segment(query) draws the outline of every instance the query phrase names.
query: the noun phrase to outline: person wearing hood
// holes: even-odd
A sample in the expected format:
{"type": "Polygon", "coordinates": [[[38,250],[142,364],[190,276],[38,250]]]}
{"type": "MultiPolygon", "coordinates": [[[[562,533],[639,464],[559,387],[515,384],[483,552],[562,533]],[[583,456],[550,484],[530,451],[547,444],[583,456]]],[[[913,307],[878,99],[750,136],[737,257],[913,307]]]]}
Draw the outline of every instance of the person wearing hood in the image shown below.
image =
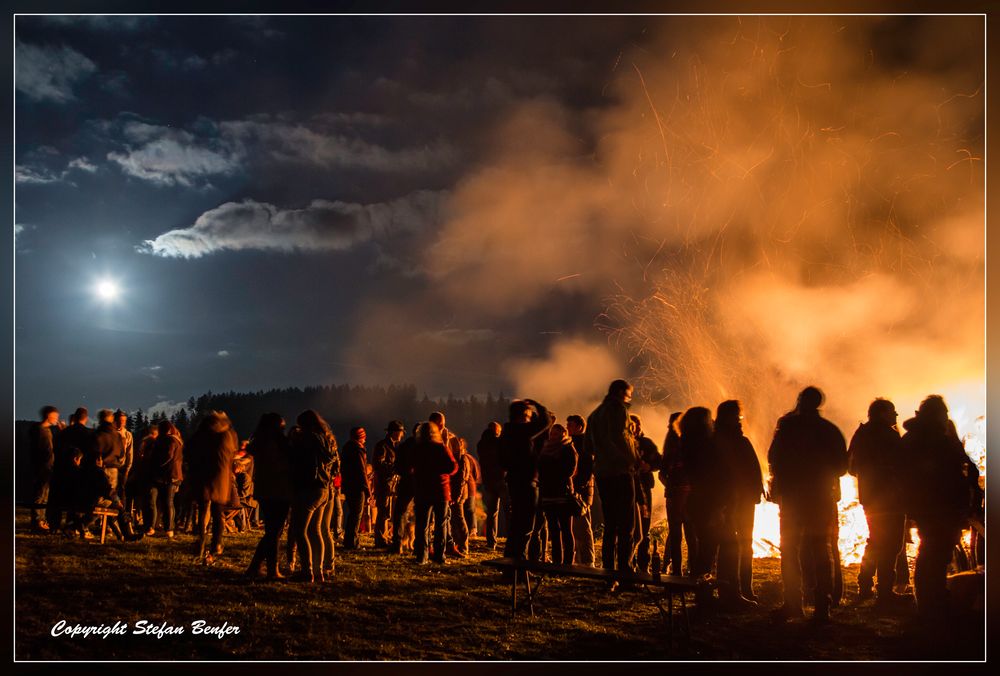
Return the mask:
{"type": "Polygon", "coordinates": [[[969,514],[968,486],[965,469],[967,458],[961,441],[949,416],[945,400],[939,395],[929,395],[920,405],[914,417],[904,422],[905,433],[901,441],[904,461],[900,468],[903,482],[903,505],[909,518],[915,521],[920,541],[915,564],[913,583],[918,612],[925,620],[941,622],[947,618],[947,571],[953,549],[959,542],[963,526],[969,514]]]}
{"type": "Polygon", "coordinates": [[[761,465],[751,441],[743,434],[742,422],[743,418],[742,406],[738,400],[723,401],[717,408],[714,435],[714,442],[720,461],[726,468],[725,473],[730,479],[727,519],[719,554],[720,599],[738,605],[748,605],[747,600],[756,604],[757,598],[753,591],[753,534],[755,509],[764,491],[761,465]]]}
{"type": "Polygon", "coordinates": [[[848,451],[848,472],[857,477],[859,500],[863,507],[869,531],[866,553],[874,564],[870,569],[863,565],[858,577],[859,595],[862,600],[874,596],[874,578],[877,577],[877,603],[883,604],[907,597],[895,593],[893,589],[896,579],[896,559],[904,546],[906,517],[903,509],[900,470],[904,463],[901,437],[896,423],[898,416],[894,404],[889,400],[878,398],[871,403],[868,410],[868,421],[860,425],[852,437],[848,451]]]}
{"type": "Polygon", "coordinates": [[[183,480],[183,443],[178,428],[166,418],[157,425],[158,432],[152,448],[148,464],[144,463],[148,469],[149,491],[143,520],[146,525],[146,535],[154,535],[159,511],[163,516],[167,538],[174,538],[175,519],[174,498],[183,480]]]}
{"type": "Polygon", "coordinates": [[[296,541],[302,570],[293,579],[309,583],[324,581],[326,576],[333,573],[333,544],[329,532],[333,498],[332,483],[338,456],[337,442],[326,421],[312,409],[301,412],[296,420],[297,424],[289,435],[292,487],[291,520],[288,537],[296,541]]]}
{"type": "Polygon", "coordinates": [[[785,603],[773,614],[778,621],[802,617],[802,560],[809,561],[815,570],[815,596],[813,622],[829,622],[833,588],[833,557],[830,545],[830,535],[836,528],[836,507],[839,491],[839,478],[847,471],[847,449],[843,435],[835,425],[821,416],[819,409],[824,401],[823,393],[816,387],[808,386],[799,394],[796,408],[779,419],[768,454],[771,478],[771,499],[780,505],[780,526],[781,569],[785,603]]]}
{"type": "Polygon", "coordinates": [[[511,512],[504,554],[506,558],[525,559],[527,545],[536,531],[536,519],[538,515],[538,482],[537,459],[538,446],[542,443],[554,421],[553,417],[545,407],[531,399],[513,400],[509,407],[509,420],[502,429],[499,442],[499,455],[500,465],[504,471],[510,502],[511,512]]]}
{"type": "Polygon", "coordinates": [[[548,525],[548,535],[551,543],[553,563],[568,565],[572,564],[575,552],[575,544],[572,525],[575,501],[573,477],[576,473],[578,455],[574,447],[572,439],[563,425],[555,424],[549,430],[548,436],[538,457],[539,492],[541,509],[548,525]]]}
{"type": "Polygon", "coordinates": [[[637,542],[632,541],[636,518],[636,502],[635,477],[639,464],[639,456],[636,441],[630,430],[628,412],[631,403],[633,388],[626,380],[616,380],[611,383],[605,399],[588,417],[586,427],[586,452],[593,454],[596,481],[602,504],[604,531],[602,546],[603,567],[607,570],[629,570],[637,542]]]}
{"type": "Polygon", "coordinates": [[[290,511],[292,494],[290,444],[284,432],[286,422],[279,413],[265,413],[261,417],[247,447],[247,453],[253,458],[256,473],[255,496],[259,502],[264,528],[264,532],[245,573],[248,577],[257,577],[262,564],[266,565],[266,580],[282,579],[278,564],[279,541],[290,511]]]}
{"type": "MultiPolygon", "coordinates": [[[[197,561],[206,564],[213,563],[213,556],[222,555],[224,526],[223,508],[232,502],[235,495],[235,484],[232,471],[232,463],[238,447],[238,438],[227,415],[223,411],[207,411],[187,445],[192,498],[199,504],[200,519],[198,527],[197,561]],[[212,522],[211,553],[207,551],[209,518],[212,522]]],[[[112,432],[116,438],[120,440],[118,434],[112,432]]]]}
{"type": "Polygon", "coordinates": [[[413,469],[415,534],[414,543],[414,554],[417,564],[426,564],[428,560],[428,535],[432,513],[434,520],[433,545],[433,561],[442,564],[446,563],[445,546],[451,496],[451,477],[458,471],[458,465],[452,454],[443,442],[440,428],[434,422],[424,422],[418,427],[411,461],[413,469]]]}
{"type": "Polygon", "coordinates": [[[399,477],[395,470],[396,450],[405,435],[405,426],[400,420],[393,420],[387,425],[385,437],[376,444],[372,458],[373,472],[373,490],[376,503],[376,520],[373,527],[376,548],[387,548],[391,543],[385,538],[391,519],[392,502],[396,494],[399,477]]]}

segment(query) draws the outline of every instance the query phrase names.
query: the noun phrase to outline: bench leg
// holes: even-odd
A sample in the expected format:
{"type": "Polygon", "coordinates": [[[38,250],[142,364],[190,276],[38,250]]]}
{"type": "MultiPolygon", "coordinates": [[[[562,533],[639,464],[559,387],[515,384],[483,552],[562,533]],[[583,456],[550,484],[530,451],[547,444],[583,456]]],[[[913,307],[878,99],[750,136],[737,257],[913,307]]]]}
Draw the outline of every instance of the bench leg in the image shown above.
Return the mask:
{"type": "Polygon", "coordinates": [[[107,527],[107,515],[102,513],[101,518],[101,535],[100,542],[102,545],[105,544],[106,535],[107,527]]]}
{"type": "Polygon", "coordinates": [[[529,611],[532,618],[534,618],[533,603],[533,595],[531,586],[531,582],[530,573],[525,569],[524,575],[529,611]]]}
{"type": "Polygon", "coordinates": [[[517,607],[517,592],[518,572],[515,568],[513,572],[511,595],[511,620],[515,619],[517,607]]]}

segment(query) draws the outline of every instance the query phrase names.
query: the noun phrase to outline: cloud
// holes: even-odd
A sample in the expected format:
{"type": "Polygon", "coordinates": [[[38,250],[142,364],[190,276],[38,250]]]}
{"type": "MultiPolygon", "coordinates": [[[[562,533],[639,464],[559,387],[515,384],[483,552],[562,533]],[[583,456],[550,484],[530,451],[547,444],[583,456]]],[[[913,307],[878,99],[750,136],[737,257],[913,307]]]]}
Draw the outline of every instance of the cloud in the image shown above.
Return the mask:
{"type": "Polygon", "coordinates": [[[191,227],[166,232],[138,248],[142,252],[164,257],[196,258],[216,252],[247,250],[288,252],[299,251],[345,250],[365,241],[385,242],[400,234],[424,230],[437,221],[443,194],[429,191],[417,191],[398,199],[385,203],[362,204],[339,201],[315,200],[302,209],[281,209],[273,205],[249,199],[239,202],[228,202],[202,214],[191,227]]]}
{"type": "Polygon", "coordinates": [[[240,168],[240,158],[225,147],[209,139],[199,139],[189,132],[138,121],[128,121],[122,130],[126,140],[125,150],[108,152],[107,158],[119,165],[126,174],[163,186],[179,185],[189,187],[202,184],[211,176],[232,174],[240,168]]]}
{"type": "Polygon", "coordinates": [[[79,157],[69,162],[67,166],[67,170],[76,169],[90,173],[93,173],[97,171],[98,167],[90,162],[84,157],[79,157]]]}
{"type": "Polygon", "coordinates": [[[97,70],[97,66],[87,57],[73,49],[64,45],[60,47],[45,47],[18,42],[16,46],[16,89],[30,99],[36,101],[48,101],[60,104],[70,102],[76,98],[73,91],[75,85],[97,70]]]}
{"type": "Polygon", "coordinates": [[[99,31],[134,31],[151,28],[158,19],[154,16],[141,16],[133,15],[129,16],[111,15],[70,16],[62,15],[47,15],[43,17],[45,22],[63,27],[78,28],[99,31]]]}
{"type": "Polygon", "coordinates": [[[140,367],[139,371],[153,382],[160,382],[160,373],[162,370],[162,366],[158,365],[151,365],[153,366],[140,367]]]}
{"type": "Polygon", "coordinates": [[[15,179],[18,184],[46,184],[58,182],[62,179],[61,175],[55,174],[43,167],[34,167],[23,165],[15,165],[15,179]]]}
{"type": "Polygon", "coordinates": [[[175,402],[171,400],[162,400],[149,407],[145,412],[146,416],[150,418],[161,413],[169,418],[183,409],[187,408],[187,402],[175,402]]]}
{"type": "Polygon", "coordinates": [[[226,358],[230,356],[230,352],[227,350],[221,350],[217,352],[217,356],[221,358],[226,358]]]}

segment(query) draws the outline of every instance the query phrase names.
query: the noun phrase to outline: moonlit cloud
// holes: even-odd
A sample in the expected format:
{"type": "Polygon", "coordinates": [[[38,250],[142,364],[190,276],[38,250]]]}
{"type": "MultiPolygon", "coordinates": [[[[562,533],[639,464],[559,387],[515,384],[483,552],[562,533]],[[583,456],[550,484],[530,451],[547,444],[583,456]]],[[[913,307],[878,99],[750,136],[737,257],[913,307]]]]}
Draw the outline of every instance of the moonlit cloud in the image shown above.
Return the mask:
{"type": "Polygon", "coordinates": [[[16,61],[15,76],[16,90],[30,99],[41,102],[68,103],[76,98],[73,90],[75,85],[97,70],[97,66],[83,54],[67,46],[54,47],[48,46],[40,46],[18,42],[15,54],[16,61]]]}
{"type": "Polygon", "coordinates": [[[144,243],[139,251],[163,257],[197,258],[217,252],[247,250],[288,252],[301,251],[345,250],[368,240],[384,241],[399,233],[423,230],[436,222],[442,198],[441,192],[417,191],[399,199],[384,203],[362,204],[339,201],[315,200],[302,209],[283,209],[270,204],[248,199],[241,202],[227,202],[202,214],[191,227],[170,231],[144,243]]]}

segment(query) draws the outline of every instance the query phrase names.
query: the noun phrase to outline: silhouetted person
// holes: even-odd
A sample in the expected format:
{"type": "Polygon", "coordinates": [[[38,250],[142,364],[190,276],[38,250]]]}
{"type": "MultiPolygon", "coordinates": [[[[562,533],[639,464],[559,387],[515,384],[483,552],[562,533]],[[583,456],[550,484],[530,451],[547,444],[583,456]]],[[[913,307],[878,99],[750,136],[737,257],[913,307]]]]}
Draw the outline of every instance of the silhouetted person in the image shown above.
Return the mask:
{"type": "Polygon", "coordinates": [[[574,490],[586,508],[582,515],[574,516],[572,523],[575,546],[575,557],[573,562],[579,565],[594,566],[595,560],[595,552],[592,521],[592,513],[594,501],[594,489],[593,453],[586,450],[586,423],[581,415],[568,415],[566,428],[572,439],[574,448],[577,453],[577,468],[573,483],[574,490]]]}
{"type": "Polygon", "coordinates": [[[493,421],[486,426],[477,445],[477,450],[482,476],[481,488],[486,519],[485,528],[486,548],[491,551],[495,550],[497,539],[499,514],[504,492],[505,473],[499,458],[499,446],[502,427],[500,423],[493,421]]]}
{"type": "Polygon", "coordinates": [[[963,445],[949,419],[947,406],[940,395],[930,395],[921,403],[914,417],[904,422],[905,433],[902,439],[904,462],[900,469],[903,481],[903,499],[907,515],[915,522],[920,540],[913,578],[914,592],[919,613],[926,620],[941,622],[947,618],[947,570],[954,548],[959,542],[962,529],[968,515],[968,487],[965,474],[966,456],[963,445]]]}
{"type": "Polygon", "coordinates": [[[417,442],[416,434],[420,424],[415,424],[412,430],[412,434],[399,444],[396,450],[394,473],[399,477],[396,489],[396,495],[393,501],[392,514],[393,533],[391,547],[392,552],[398,554],[402,553],[402,546],[403,524],[405,515],[409,506],[414,499],[413,456],[417,442]]]}
{"type": "Polygon", "coordinates": [[[392,519],[392,504],[399,478],[395,468],[396,458],[396,450],[406,432],[402,421],[394,420],[387,425],[386,436],[377,443],[373,452],[372,463],[374,472],[373,489],[377,513],[373,529],[376,547],[381,548],[389,547],[389,542],[385,537],[392,519]]]}
{"type": "MultiPolygon", "coordinates": [[[[470,470],[466,483],[468,497],[464,500],[463,511],[464,519],[469,536],[471,538],[476,536],[478,526],[476,509],[479,496],[478,487],[482,479],[481,468],[476,457],[472,454],[467,452],[466,455],[470,470]]],[[[463,438],[463,444],[467,443],[463,438]]]]}
{"type": "Polygon", "coordinates": [[[157,427],[157,434],[151,450],[151,455],[148,461],[148,496],[144,519],[147,528],[146,535],[153,535],[157,524],[158,514],[162,514],[166,537],[174,538],[175,518],[174,498],[183,480],[183,442],[176,426],[168,420],[162,420],[157,427]]]}
{"type": "Polygon", "coordinates": [[[640,457],[638,470],[636,477],[637,503],[639,507],[639,542],[636,557],[636,562],[639,572],[649,572],[650,552],[649,532],[651,527],[652,509],[652,492],[655,485],[654,472],[660,470],[662,465],[662,457],[656,443],[643,434],[641,418],[634,414],[629,416],[633,423],[633,427],[640,457]]]}
{"type": "Polygon", "coordinates": [[[371,496],[371,488],[366,468],[365,431],[363,427],[353,427],[350,432],[351,438],[341,451],[341,469],[342,483],[341,487],[345,500],[344,550],[353,550],[359,547],[358,537],[361,518],[371,496]]]}
{"type": "Polygon", "coordinates": [[[467,452],[467,444],[465,440],[453,435],[447,445],[458,466],[457,472],[450,477],[450,494],[451,500],[449,508],[450,514],[449,528],[446,538],[446,550],[449,555],[458,558],[464,558],[468,555],[469,539],[469,533],[464,514],[465,503],[468,499],[468,482],[472,472],[471,459],[467,452]]]}
{"type": "Polygon", "coordinates": [[[896,424],[898,416],[893,402],[881,398],[873,401],[868,408],[868,421],[860,425],[851,440],[848,452],[848,468],[850,473],[857,477],[859,500],[864,509],[869,532],[865,555],[870,556],[873,564],[870,569],[863,566],[858,578],[859,596],[863,599],[873,596],[874,576],[878,581],[878,603],[885,604],[901,597],[892,590],[896,580],[896,560],[904,544],[905,516],[900,471],[905,462],[900,434],[896,424]]]}
{"type": "Polygon", "coordinates": [[[412,456],[414,487],[414,507],[415,527],[414,550],[415,559],[418,564],[426,564],[428,560],[428,534],[431,516],[434,520],[433,545],[433,561],[442,564],[446,562],[445,543],[449,512],[451,476],[457,472],[458,465],[451,453],[442,441],[441,432],[436,423],[426,422],[419,426],[416,436],[417,441],[412,456]]]}
{"type": "Polygon", "coordinates": [[[743,604],[743,598],[755,602],[757,598],[752,589],[753,549],[753,533],[755,509],[763,492],[762,470],[755,450],[750,441],[743,433],[741,403],[736,400],[727,400],[718,406],[716,415],[714,439],[720,462],[724,464],[731,483],[723,538],[720,547],[719,559],[720,599],[728,597],[738,604],[743,604]]]}
{"type": "Polygon", "coordinates": [[[286,423],[278,413],[267,413],[262,415],[249,441],[247,452],[253,457],[256,471],[255,496],[259,502],[264,528],[264,533],[246,570],[248,576],[256,577],[262,564],[266,565],[266,579],[271,580],[283,577],[278,566],[279,541],[290,512],[292,496],[292,478],[290,446],[284,432],[286,423]]]}
{"type": "Polygon", "coordinates": [[[588,452],[593,452],[595,477],[602,504],[604,523],[602,546],[603,567],[608,570],[629,571],[636,543],[633,539],[636,517],[635,474],[640,463],[636,442],[629,429],[628,409],[632,398],[632,386],[624,380],[615,380],[610,385],[608,393],[601,404],[589,415],[586,426],[586,441],[588,452]]]}
{"type": "Polygon", "coordinates": [[[540,502],[543,514],[548,524],[548,532],[552,550],[552,562],[556,564],[572,564],[575,550],[572,526],[575,502],[573,486],[573,480],[577,467],[577,456],[572,439],[564,426],[556,424],[551,427],[538,457],[539,490],[540,502]]]}
{"type": "Polygon", "coordinates": [[[524,559],[528,542],[535,530],[538,505],[538,484],[537,459],[538,445],[543,442],[549,428],[553,423],[553,418],[545,407],[530,399],[514,400],[509,406],[509,422],[504,425],[500,438],[500,464],[504,468],[511,508],[511,514],[504,554],[507,558],[524,559]]]}
{"type": "Polygon", "coordinates": [[[811,561],[815,571],[815,610],[813,619],[818,622],[828,621],[832,601],[833,573],[833,558],[830,546],[830,534],[836,527],[836,504],[839,491],[839,478],[847,469],[846,443],[840,430],[818,413],[824,398],[819,388],[809,386],[799,394],[796,409],[779,419],[768,454],[772,480],[770,497],[780,505],[781,565],[784,590],[784,604],[775,614],[776,619],[789,619],[802,616],[802,573],[800,558],[811,561]]]}
{"type": "Polygon", "coordinates": [[[289,434],[291,480],[292,484],[292,501],[289,537],[296,542],[301,568],[293,579],[308,583],[325,581],[324,563],[329,562],[331,570],[333,560],[331,539],[322,533],[325,511],[332,496],[331,485],[338,455],[337,442],[327,423],[318,413],[311,409],[301,412],[296,420],[297,424],[289,434]]]}
{"type": "Polygon", "coordinates": [[[124,464],[125,454],[122,437],[114,427],[113,419],[114,413],[108,409],[101,409],[97,415],[98,425],[91,436],[92,453],[99,458],[99,463],[116,493],[119,493],[119,487],[120,471],[124,464]]]}
{"type": "Polygon", "coordinates": [[[32,529],[41,532],[49,532],[49,526],[44,515],[45,505],[47,505],[50,483],[54,462],[54,430],[58,431],[59,411],[53,406],[44,406],[40,412],[40,421],[32,424],[29,429],[28,450],[28,458],[32,479],[32,498],[31,525],[32,529]]]}
{"type": "MultiPolygon", "coordinates": [[[[85,426],[89,415],[86,408],[80,407],[70,416],[70,425],[56,435],[54,439],[54,460],[47,501],[46,520],[51,530],[61,528],[64,512],[70,512],[74,509],[75,489],[72,478],[75,474],[74,454],[77,450],[85,452],[89,448],[91,430],[85,426]]],[[[68,526],[71,519],[67,518],[68,526]]]]}
{"type": "MultiPolygon", "coordinates": [[[[198,504],[199,512],[197,561],[207,564],[213,562],[213,555],[221,555],[224,526],[223,509],[232,502],[235,494],[235,484],[233,480],[232,463],[238,447],[238,438],[227,415],[218,411],[207,411],[187,445],[186,454],[189,463],[192,497],[198,504]],[[208,528],[210,518],[212,529],[211,553],[207,552],[208,538],[208,528]]],[[[112,431],[115,438],[121,440],[118,435],[112,431]]]]}
{"type": "Polygon", "coordinates": [[[687,503],[691,490],[690,482],[681,451],[678,421],[682,414],[680,411],[671,413],[668,424],[668,431],[664,441],[663,464],[658,477],[665,488],[665,497],[668,531],[666,560],[670,565],[670,574],[679,576],[683,574],[682,557],[682,536],[687,545],[688,559],[688,568],[691,569],[691,555],[695,547],[695,539],[688,516],[687,503]]]}

